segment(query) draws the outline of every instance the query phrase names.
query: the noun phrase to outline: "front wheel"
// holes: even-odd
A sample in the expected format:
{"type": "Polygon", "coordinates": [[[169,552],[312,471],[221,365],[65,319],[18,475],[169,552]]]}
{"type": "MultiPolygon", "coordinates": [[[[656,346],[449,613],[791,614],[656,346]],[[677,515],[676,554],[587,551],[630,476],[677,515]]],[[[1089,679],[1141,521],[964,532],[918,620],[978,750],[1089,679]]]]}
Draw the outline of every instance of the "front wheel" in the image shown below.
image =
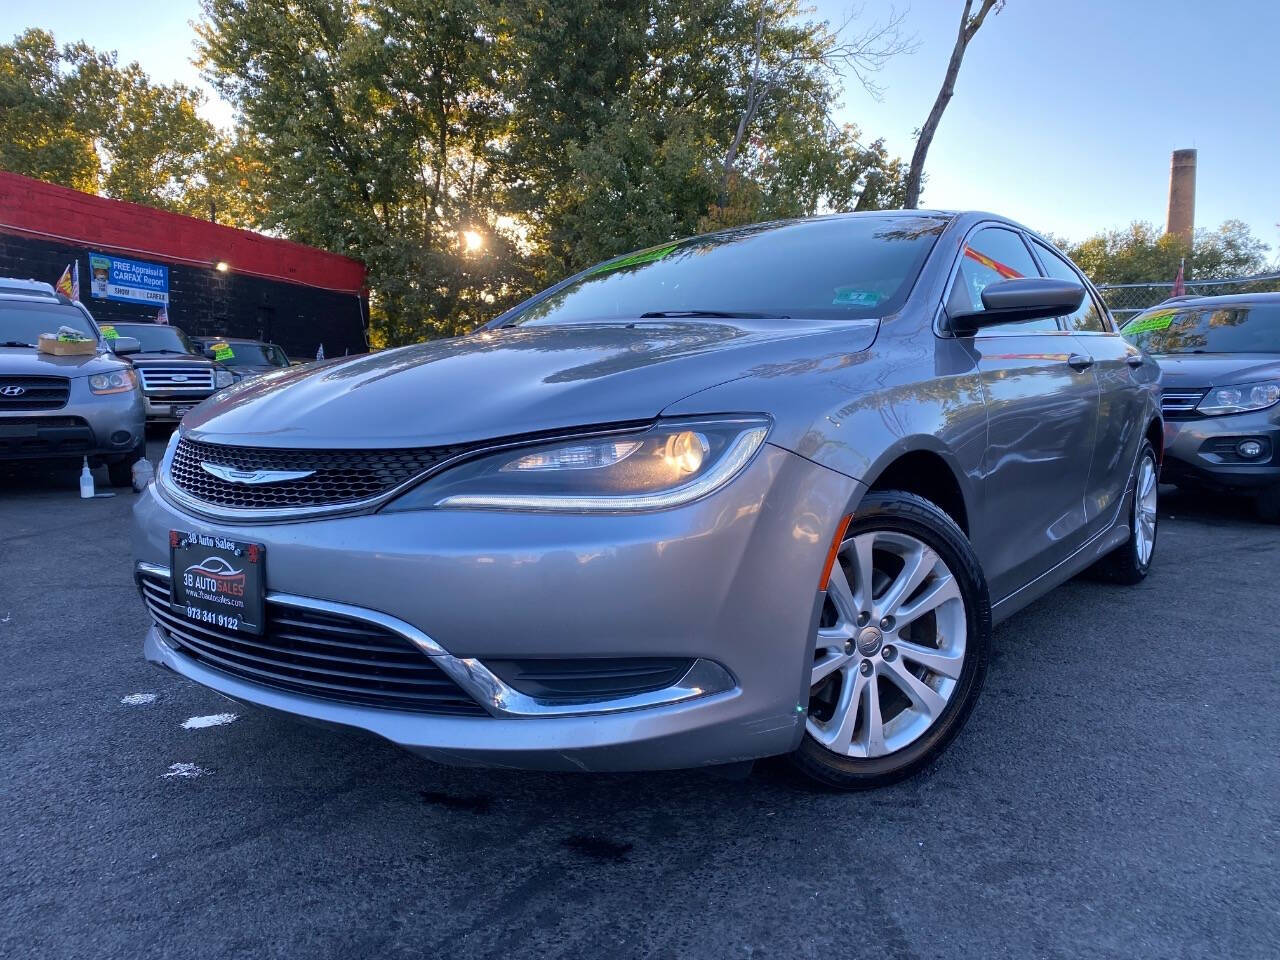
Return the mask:
{"type": "Polygon", "coordinates": [[[980,565],[965,535],[941,509],[917,495],[897,491],[872,492],[862,500],[838,550],[813,647],[810,694],[804,739],[791,759],[798,771],[826,785],[844,789],[863,789],[885,785],[914,774],[941,753],[963,726],[983,684],[991,645],[991,615],[987,589],[980,565]]]}

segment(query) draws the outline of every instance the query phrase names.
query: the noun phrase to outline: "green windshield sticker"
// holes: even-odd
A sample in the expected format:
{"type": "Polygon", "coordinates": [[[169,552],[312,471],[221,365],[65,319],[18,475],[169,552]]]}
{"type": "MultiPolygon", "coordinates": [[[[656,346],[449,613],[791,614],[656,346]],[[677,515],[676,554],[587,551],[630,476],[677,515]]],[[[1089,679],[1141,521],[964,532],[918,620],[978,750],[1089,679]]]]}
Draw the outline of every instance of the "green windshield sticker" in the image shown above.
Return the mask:
{"type": "Polygon", "coordinates": [[[101,325],[100,330],[104,338],[108,340],[113,340],[118,339],[118,333],[113,325],[101,325]]]}
{"type": "Polygon", "coordinates": [[[1128,335],[1138,334],[1151,331],[1167,329],[1171,324],[1178,311],[1168,310],[1158,312],[1136,321],[1122,329],[1122,333],[1128,335]]]}
{"type": "Polygon", "coordinates": [[[835,296],[832,301],[833,305],[868,306],[874,306],[879,303],[882,298],[878,292],[850,286],[835,288],[835,296]]]}
{"type": "Polygon", "coordinates": [[[212,345],[214,353],[214,359],[220,361],[231,359],[235,356],[234,352],[230,346],[226,343],[216,343],[212,345]]]}
{"type": "Polygon", "coordinates": [[[659,247],[653,248],[613,261],[595,267],[588,273],[593,274],[608,272],[627,267],[648,263],[664,258],[677,248],[678,242],[659,247]]]}

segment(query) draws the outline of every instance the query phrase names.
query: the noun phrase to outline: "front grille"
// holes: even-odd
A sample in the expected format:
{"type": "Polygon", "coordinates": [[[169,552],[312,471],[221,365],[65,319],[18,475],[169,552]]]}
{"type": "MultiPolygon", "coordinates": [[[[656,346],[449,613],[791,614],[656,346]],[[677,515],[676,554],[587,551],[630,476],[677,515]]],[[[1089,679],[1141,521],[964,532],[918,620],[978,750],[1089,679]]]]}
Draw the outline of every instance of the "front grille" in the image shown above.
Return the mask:
{"type": "Polygon", "coordinates": [[[144,393],[154,399],[161,393],[172,395],[176,394],[179,398],[188,399],[207,396],[212,393],[214,386],[214,374],[211,367],[203,364],[172,364],[168,365],[135,365],[140,376],[144,393]]]}
{"type": "Polygon", "coordinates": [[[213,505],[243,509],[291,509],[332,506],[364,501],[389,491],[463,451],[464,447],[376,450],[296,450],[218,445],[194,441],[184,437],[179,442],[169,471],[172,482],[191,497],[213,505]],[[201,468],[201,463],[217,464],[239,470],[313,471],[309,476],[296,480],[259,484],[238,484],[214,476],[201,468]]]}
{"type": "Polygon", "coordinates": [[[192,623],[171,611],[169,579],[144,572],[138,579],[151,616],[177,651],[205,666],[254,684],[337,702],[431,714],[488,716],[487,712],[451,680],[435,663],[408,639],[383,626],[355,618],[267,601],[265,630],[261,636],[235,633],[192,623]]]}
{"type": "Polygon", "coordinates": [[[1162,412],[1167,420],[1178,420],[1197,419],[1201,415],[1195,410],[1207,391],[1201,388],[1200,390],[1164,390],[1162,397],[1162,412]]]}
{"type": "Polygon", "coordinates": [[[66,405],[69,395],[69,382],[67,378],[43,376],[24,376],[0,375],[0,413],[14,411],[59,409],[66,405]]]}

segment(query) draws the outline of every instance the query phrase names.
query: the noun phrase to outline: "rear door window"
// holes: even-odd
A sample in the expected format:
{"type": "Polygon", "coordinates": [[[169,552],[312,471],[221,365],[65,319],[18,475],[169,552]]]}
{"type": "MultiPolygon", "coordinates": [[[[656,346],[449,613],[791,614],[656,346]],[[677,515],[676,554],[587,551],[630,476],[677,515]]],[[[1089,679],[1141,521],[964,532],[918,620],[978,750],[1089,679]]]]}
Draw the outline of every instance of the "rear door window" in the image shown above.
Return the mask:
{"type": "MultiPolygon", "coordinates": [[[[977,312],[984,310],[981,295],[987,286],[1004,280],[1042,276],[1020,234],[1004,227],[984,227],[971,235],[964,247],[947,305],[948,312],[954,314],[977,312]]],[[[1007,322],[983,328],[983,333],[999,333],[1049,331],[1057,332],[1060,328],[1055,318],[1038,318],[1032,320],[1007,322]]]]}

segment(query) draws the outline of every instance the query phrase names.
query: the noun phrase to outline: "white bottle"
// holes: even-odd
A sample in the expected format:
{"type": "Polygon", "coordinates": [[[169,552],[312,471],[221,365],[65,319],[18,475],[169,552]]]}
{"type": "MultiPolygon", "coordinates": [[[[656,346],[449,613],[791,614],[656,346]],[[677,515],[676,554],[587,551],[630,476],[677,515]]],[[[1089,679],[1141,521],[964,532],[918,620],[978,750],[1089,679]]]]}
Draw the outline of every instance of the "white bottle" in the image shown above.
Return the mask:
{"type": "Polygon", "coordinates": [[[82,499],[93,498],[95,494],[94,481],[87,462],[87,457],[85,457],[79,483],[80,483],[80,496],[82,499]]]}

